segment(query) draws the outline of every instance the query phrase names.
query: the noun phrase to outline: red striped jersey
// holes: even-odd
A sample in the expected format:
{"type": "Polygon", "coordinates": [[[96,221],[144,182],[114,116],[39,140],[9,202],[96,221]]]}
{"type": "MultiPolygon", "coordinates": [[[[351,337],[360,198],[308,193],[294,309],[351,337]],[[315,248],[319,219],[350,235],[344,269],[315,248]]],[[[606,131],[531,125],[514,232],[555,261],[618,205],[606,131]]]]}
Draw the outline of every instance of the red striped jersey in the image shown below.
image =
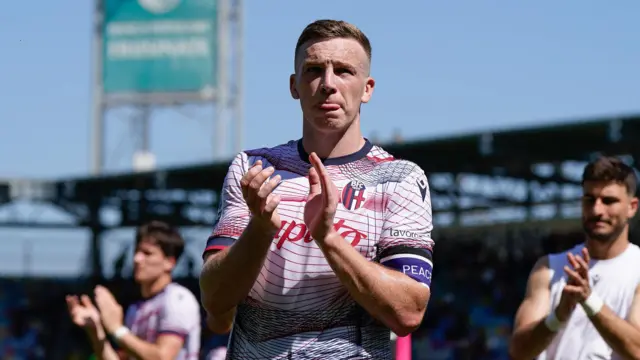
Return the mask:
{"type": "MultiPolygon", "coordinates": [[[[262,148],[239,153],[231,163],[223,187],[218,217],[205,251],[217,250],[233,244],[241,235],[249,222],[251,215],[242,195],[240,179],[257,160],[262,160],[264,167],[273,166],[283,181],[273,192],[282,198],[278,208],[282,224],[274,238],[261,271],[247,298],[238,307],[228,351],[230,359],[374,359],[390,358],[390,330],[377,321],[352,299],[331,268],[310,234],[303,220],[304,209],[309,191],[308,171],[311,166],[300,139],[271,148],[262,148]]],[[[432,225],[431,203],[427,179],[421,168],[412,162],[395,159],[383,149],[367,141],[362,149],[350,155],[322,160],[339,192],[340,198],[334,226],[338,233],[365,258],[403,272],[426,286],[431,282],[433,241],[431,237],[432,225]]]]}

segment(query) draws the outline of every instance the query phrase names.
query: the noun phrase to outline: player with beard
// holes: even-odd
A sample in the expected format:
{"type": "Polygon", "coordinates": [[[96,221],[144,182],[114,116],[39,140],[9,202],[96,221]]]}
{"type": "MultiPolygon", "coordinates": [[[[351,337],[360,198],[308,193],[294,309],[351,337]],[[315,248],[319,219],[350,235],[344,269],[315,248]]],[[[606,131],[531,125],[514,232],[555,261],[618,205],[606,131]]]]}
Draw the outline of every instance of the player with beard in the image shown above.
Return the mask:
{"type": "Polygon", "coordinates": [[[586,165],[583,176],[582,220],[587,241],[565,252],[553,254],[540,258],[531,272],[525,297],[516,315],[510,350],[512,359],[605,359],[640,359],[640,263],[640,248],[629,241],[629,221],[637,212],[638,202],[636,195],[637,179],[633,169],[616,158],[602,157],[586,165]]]}

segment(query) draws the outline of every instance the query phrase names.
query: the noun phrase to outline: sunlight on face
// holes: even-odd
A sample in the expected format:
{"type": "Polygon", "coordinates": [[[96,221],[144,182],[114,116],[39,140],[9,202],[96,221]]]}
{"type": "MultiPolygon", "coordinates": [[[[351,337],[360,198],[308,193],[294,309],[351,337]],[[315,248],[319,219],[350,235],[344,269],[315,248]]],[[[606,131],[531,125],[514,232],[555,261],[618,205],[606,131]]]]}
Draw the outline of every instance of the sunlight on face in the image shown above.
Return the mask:
{"type": "Polygon", "coordinates": [[[582,211],[582,218],[584,230],[591,239],[601,241],[613,241],[626,227],[629,220],[635,215],[638,203],[638,199],[629,194],[624,184],[612,182],[585,182],[583,186],[582,211]]]}
{"type": "Polygon", "coordinates": [[[293,99],[299,99],[304,119],[308,124],[321,131],[339,130],[348,127],[359,115],[361,104],[369,101],[373,92],[375,82],[369,75],[369,60],[364,49],[355,39],[334,38],[329,40],[311,41],[302,45],[296,57],[296,73],[290,76],[290,88],[293,99]]]}
{"type": "Polygon", "coordinates": [[[139,283],[152,282],[173,269],[173,261],[165,256],[160,247],[151,240],[143,240],[138,244],[134,254],[134,279],[139,283]]]}

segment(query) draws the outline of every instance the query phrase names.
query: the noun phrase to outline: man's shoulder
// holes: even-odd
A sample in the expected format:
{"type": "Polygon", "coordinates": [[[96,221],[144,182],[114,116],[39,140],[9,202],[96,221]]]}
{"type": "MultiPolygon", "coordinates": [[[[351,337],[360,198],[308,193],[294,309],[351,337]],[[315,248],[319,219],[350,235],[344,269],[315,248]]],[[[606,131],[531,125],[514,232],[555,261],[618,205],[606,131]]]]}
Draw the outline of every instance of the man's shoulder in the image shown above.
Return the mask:
{"type": "Polygon", "coordinates": [[[562,272],[562,267],[568,263],[567,256],[568,253],[579,254],[581,250],[584,246],[584,244],[578,244],[569,249],[561,251],[551,252],[547,254],[540,256],[536,261],[532,269],[532,272],[554,272],[558,271],[562,272]]]}
{"type": "Polygon", "coordinates": [[[286,162],[298,161],[300,158],[297,148],[298,148],[298,140],[290,140],[290,141],[271,147],[264,147],[248,149],[243,150],[237,153],[233,161],[237,164],[240,163],[247,169],[254,163],[259,160],[263,161],[263,166],[267,166],[280,164],[286,162]]]}
{"type": "Polygon", "coordinates": [[[242,151],[247,157],[267,157],[275,155],[284,155],[297,154],[297,140],[291,140],[284,143],[275,146],[269,147],[263,147],[250,149],[246,149],[242,151]]]}
{"type": "Polygon", "coordinates": [[[376,172],[380,178],[384,178],[384,182],[393,182],[414,181],[418,179],[424,179],[426,182],[426,175],[422,168],[417,164],[408,160],[396,158],[382,150],[377,154],[375,152],[375,146],[369,159],[371,159],[376,162],[376,172]]]}
{"type": "Polygon", "coordinates": [[[166,293],[166,297],[167,303],[175,305],[177,304],[186,305],[194,305],[199,306],[198,301],[193,293],[187,288],[179,284],[175,283],[172,283],[167,286],[166,293]]]}
{"type": "Polygon", "coordinates": [[[376,162],[381,166],[402,167],[402,168],[415,169],[421,171],[423,170],[415,163],[411,161],[395,157],[392,153],[388,152],[385,148],[379,145],[372,145],[372,147],[368,154],[368,158],[376,162]]]}
{"type": "Polygon", "coordinates": [[[563,263],[567,261],[567,256],[570,252],[575,255],[579,255],[584,247],[584,243],[579,243],[566,250],[551,252],[546,255],[547,261],[550,266],[559,261],[563,263]]]}

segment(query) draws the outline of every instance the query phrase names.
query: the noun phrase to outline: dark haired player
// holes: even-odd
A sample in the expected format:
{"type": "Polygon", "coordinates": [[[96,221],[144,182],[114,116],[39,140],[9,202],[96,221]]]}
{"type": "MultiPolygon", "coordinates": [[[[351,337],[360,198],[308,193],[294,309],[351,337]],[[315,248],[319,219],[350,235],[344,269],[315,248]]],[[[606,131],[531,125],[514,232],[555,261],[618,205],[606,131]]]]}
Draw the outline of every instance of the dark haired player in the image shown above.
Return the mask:
{"type": "Polygon", "coordinates": [[[539,259],[531,272],[524,300],[517,313],[509,352],[513,359],[527,360],[537,357],[544,360],[577,359],[640,359],[640,248],[629,242],[629,222],[636,213],[639,204],[636,196],[637,180],[634,170],[615,157],[602,157],[586,166],[583,176],[582,220],[586,238],[585,242],[563,253],[552,254],[539,259]]]}
{"type": "Polygon", "coordinates": [[[186,360],[197,359],[200,348],[201,323],[199,303],[192,293],[184,287],[172,282],[171,273],[184,250],[184,241],[177,231],[165,223],[154,221],[139,227],[136,236],[136,247],[134,257],[134,279],[139,284],[144,300],[130,306],[125,314],[113,295],[105,288],[99,285],[95,290],[95,307],[88,295],[76,296],[67,296],[66,300],[73,322],[86,330],[96,356],[100,360],[132,359],[149,360],[186,360]],[[121,351],[117,352],[110,344],[108,336],[116,342],[121,351]]]}

